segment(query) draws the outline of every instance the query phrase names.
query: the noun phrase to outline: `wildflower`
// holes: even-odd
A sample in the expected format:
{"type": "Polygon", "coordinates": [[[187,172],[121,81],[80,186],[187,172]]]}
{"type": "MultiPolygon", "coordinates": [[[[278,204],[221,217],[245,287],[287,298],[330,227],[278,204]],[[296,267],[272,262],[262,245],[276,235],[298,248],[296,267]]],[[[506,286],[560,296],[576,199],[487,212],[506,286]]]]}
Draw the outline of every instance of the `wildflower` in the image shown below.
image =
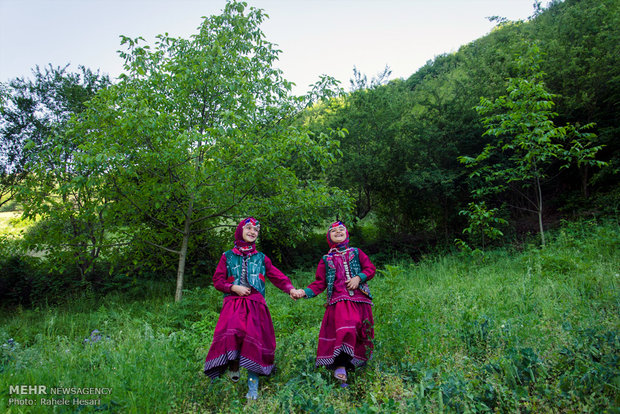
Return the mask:
{"type": "Polygon", "coordinates": [[[19,346],[19,343],[15,342],[13,338],[9,338],[6,343],[1,346],[5,349],[12,350],[14,350],[16,346],[19,346]]]}
{"type": "Polygon", "coordinates": [[[87,344],[90,343],[95,343],[100,341],[103,339],[109,339],[109,337],[103,337],[100,331],[96,329],[94,329],[91,333],[89,337],[83,340],[83,343],[87,344]]]}

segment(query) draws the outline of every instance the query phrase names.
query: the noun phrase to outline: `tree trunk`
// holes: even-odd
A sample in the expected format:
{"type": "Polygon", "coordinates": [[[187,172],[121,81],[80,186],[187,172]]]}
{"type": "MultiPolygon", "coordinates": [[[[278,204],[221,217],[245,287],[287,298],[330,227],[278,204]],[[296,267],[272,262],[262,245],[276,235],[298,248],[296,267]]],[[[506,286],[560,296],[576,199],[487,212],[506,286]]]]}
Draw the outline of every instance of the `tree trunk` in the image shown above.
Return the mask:
{"type": "Polygon", "coordinates": [[[447,243],[448,245],[450,241],[449,228],[448,229],[449,222],[449,205],[447,196],[443,195],[445,196],[442,198],[443,210],[443,220],[444,240],[447,246],[447,243]]]}
{"type": "Polygon", "coordinates": [[[581,168],[581,180],[582,194],[584,198],[588,198],[589,197],[588,184],[588,176],[589,170],[587,165],[586,165],[581,168]]]}
{"type": "MultiPolygon", "coordinates": [[[[188,245],[191,229],[193,210],[193,206],[196,196],[194,191],[191,191],[188,203],[183,233],[183,237],[181,249],[179,253],[179,261],[177,271],[177,280],[175,296],[175,302],[180,302],[182,298],[182,293],[184,281],[184,274],[188,245]]],[[[195,164],[194,166],[196,174],[198,173],[202,159],[202,155],[195,159],[195,164]]],[[[197,149],[201,151],[203,144],[201,140],[197,149]]],[[[201,128],[201,133],[204,132],[204,128],[201,128]]],[[[204,111],[206,107],[202,106],[204,111]]],[[[203,111],[203,113],[203,119],[205,116],[203,111]]]]}
{"type": "Polygon", "coordinates": [[[538,214],[539,224],[539,228],[541,239],[541,244],[544,249],[545,246],[545,237],[543,228],[542,215],[542,210],[539,210],[538,214]]]}
{"type": "Polygon", "coordinates": [[[188,243],[190,235],[191,225],[191,218],[193,210],[193,204],[194,198],[192,195],[190,198],[185,221],[182,244],[181,249],[179,253],[179,261],[177,271],[177,279],[175,297],[175,302],[180,302],[182,298],[182,293],[184,281],[184,272],[187,255],[188,243]]]}
{"type": "Polygon", "coordinates": [[[545,246],[545,239],[543,225],[542,215],[543,211],[542,194],[540,182],[539,178],[538,177],[536,178],[538,205],[538,214],[539,228],[541,239],[541,244],[544,249],[545,246]]]}

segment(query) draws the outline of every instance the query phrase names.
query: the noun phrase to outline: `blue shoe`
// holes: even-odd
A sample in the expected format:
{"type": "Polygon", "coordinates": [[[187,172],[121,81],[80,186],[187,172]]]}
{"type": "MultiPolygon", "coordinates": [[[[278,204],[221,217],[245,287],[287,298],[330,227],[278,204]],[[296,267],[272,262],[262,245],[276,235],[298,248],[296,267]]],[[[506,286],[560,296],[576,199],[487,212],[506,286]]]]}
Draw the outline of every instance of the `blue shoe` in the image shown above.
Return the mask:
{"type": "Polygon", "coordinates": [[[345,367],[338,367],[334,372],[334,376],[341,382],[340,386],[345,389],[348,385],[347,384],[347,373],[345,367]]]}
{"type": "Polygon", "coordinates": [[[248,392],[245,397],[249,400],[256,400],[258,397],[258,391],[259,379],[257,374],[252,372],[248,371],[248,392]]]}

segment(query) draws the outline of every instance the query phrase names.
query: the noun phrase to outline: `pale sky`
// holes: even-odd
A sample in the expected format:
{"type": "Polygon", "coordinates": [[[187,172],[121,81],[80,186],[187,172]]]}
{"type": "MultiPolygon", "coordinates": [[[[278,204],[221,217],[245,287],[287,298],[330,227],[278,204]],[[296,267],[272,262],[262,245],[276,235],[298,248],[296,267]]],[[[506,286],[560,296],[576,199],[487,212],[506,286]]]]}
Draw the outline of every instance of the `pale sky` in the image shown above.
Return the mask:
{"type": "MultiPolygon", "coordinates": [[[[282,51],[278,65],[283,70],[285,79],[296,83],[295,94],[303,94],[323,73],[335,77],[347,91],[354,66],[371,79],[387,65],[393,70],[390,79],[407,78],[435,56],[457,51],[459,47],[489,33],[494,24],[486,20],[488,16],[501,16],[512,20],[525,19],[533,13],[533,0],[247,0],[248,5],[263,9],[270,17],[261,25],[268,41],[277,44],[282,51]]],[[[0,83],[16,77],[30,77],[32,67],[49,65],[63,66],[69,63],[71,71],[77,71],[79,65],[108,74],[114,79],[122,72],[122,61],[117,52],[121,48],[119,35],[141,36],[152,44],[156,35],[165,33],[186,38],[195,33],[205,15],[220,14],[226,0],[0,0],[0,83]]],[[[547,7],[548,0],[541,3],[547,7]]]]}

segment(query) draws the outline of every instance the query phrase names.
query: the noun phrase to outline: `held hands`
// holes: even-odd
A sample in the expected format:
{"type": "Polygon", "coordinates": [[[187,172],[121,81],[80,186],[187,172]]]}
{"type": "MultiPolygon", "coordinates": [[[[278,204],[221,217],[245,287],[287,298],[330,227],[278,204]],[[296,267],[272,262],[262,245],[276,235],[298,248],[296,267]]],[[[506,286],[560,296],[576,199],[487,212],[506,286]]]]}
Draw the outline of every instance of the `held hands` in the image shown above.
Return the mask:
{"type": "Polygon", "coordinates": [[[251,289],[250,288],[238,285],[234,285],[231,287],[231,291],[237,295],[240,296],[246,296],[250,294],[251,293],[251,289]]]}
{"type": "MultiPolygon", "coordinates": [[[[352,290],[354,290],[358,288],[361,281],[361,278],[358,276],[356,276],[352,278],[347,282],[347,289],[352,290]]],[[[290,297],[295,300],[305,297],[306,295],[305,291],[302,289],[291,289],[289,292],[290,297]]]]}
{"type": "Polygon", "coordinates": [[[357,289],[361,281],[361,278],[358,276],[356,276],[352,278],[347,282],[347,289],[349,290],[353,290],[357,289]]]}
{"type": "Polygon", "coordinates": [[[289,293],[290,297],[294,300],[296,300],[302,298],[306,296],[305,291],[302,289],[291,289],[289,293]]]}
{"type": "MultiPolygon", "coordinates": [[[[238,285],[233,285],[231,288],[231,292],[232,292],[239,296],[248,296],[251,292],[251,288],[245,287],[238,285]]],[[[289,293],[290,297],[295,300],[306,296],[304,289],[291,289],[289,293]]]]}

